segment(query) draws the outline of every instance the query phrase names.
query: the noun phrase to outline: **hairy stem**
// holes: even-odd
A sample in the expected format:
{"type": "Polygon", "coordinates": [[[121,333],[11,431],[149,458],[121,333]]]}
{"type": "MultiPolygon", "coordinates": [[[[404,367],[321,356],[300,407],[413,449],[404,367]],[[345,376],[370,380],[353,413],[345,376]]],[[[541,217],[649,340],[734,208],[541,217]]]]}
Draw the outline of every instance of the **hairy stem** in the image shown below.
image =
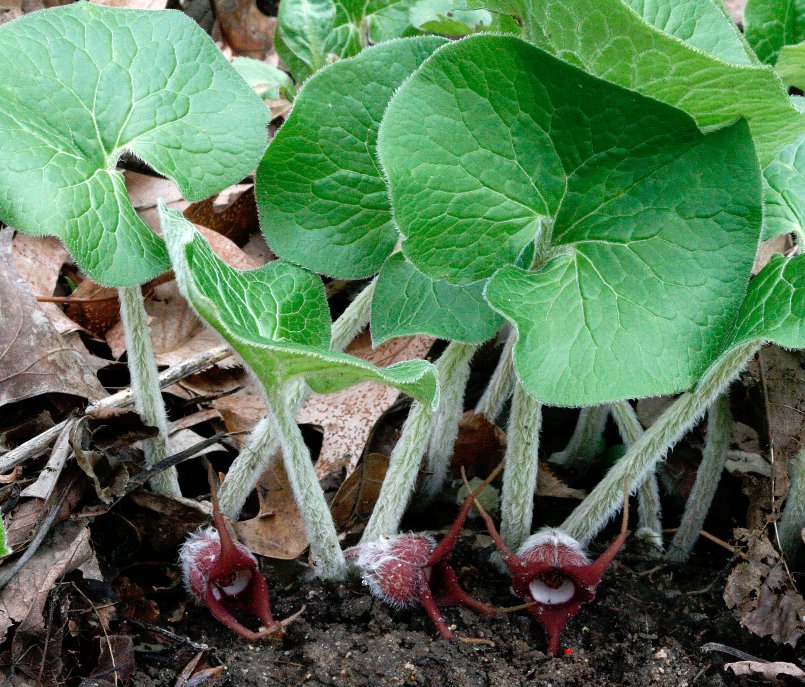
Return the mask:
{"type": "Polygon", "coordinates": [[[573,433],[566,447],[560,452],[553,454],[548,461],[554,464],[581,471],[586,471],[590,463],[601,448],[604,430],[609,413],[609,408],[605,405],[600,405],[581,408],[578,420],[573,433]]]}
{"type": "Polygon", "coordinates": [[[778,525],[778,534],[783,551],[792,560],[802,543],[801,532],[805,522],[805,447],[803,447],[796,457],[792,459],[790,467],[790,486],[783,512],[778,525]]]}
{"type": "MultiPolygon", "coordinates": [[[[253,490],[278,447],[278,443],[273,433],[273,424],[265,417],[253,429],[246,446],[231,465],[219,494],[220,508],[222,513],[231,520],[237,519],[249,495],[253,490]]],[[[370,317],[371,303],[376,281],[372,281],[350,304],[333,324],[331,339],[331,349],[341,351],[367,326],[370,317]]],[[[309,390],[303,379],[291,381],[284,386],[284,396],[295,417],[307,397],[309,390]]]]}
{"type": "Polygon", "coordinates": [[[312,459],[284,393],[284,387],[265,388],[269,417],[273,431],[281,447],[285,469],[295,500],[300,512],[316,569],[316,575],[326,579],[340,579],[346,572],[346,563],[339,542],[337,532],[326,500],[313,466],[312,459]]]}
{"type": "Polygon", "coordinates": [[[584,545],[595,537],[605,524],[622,507],[624,486],[627,482],[632,489],[641,484],[667,452],[701,417],[717,397],[740,372],[761,344],[758,340],[740,344],[726,352],[710,366],[693,390],[682,394],[632,446],[560,527],[584,545]]]}
{"type": "Polygon", "coordinates": [[[475,408],[475,412],[483,415],[492,422],[496,420],[511,393],[514,376],[513,371],[512,357],[513,347],[516,341],[516,334],[512,329],[509,333],[497,365],[483,394],[475,408]]]}
{"type": "Polygon", "coordinates": [[[427,454],[426,471],[430,474],[423,480],[422,491],[424,496],[431,498],[440,492],[444,485],[454,448],[464,407],[464,396],[470,373],[470,363],[474,354],[477,349],[476,345],[456,343],[450,357],[440,368],[440,399],[434,420],[427,454]]]}
{"type": "MultiPolygon", "coordinates": [[[[131,286],[118,288],[121,318],[126,344],[132,391],[134,392],[135,408],[146,424],[156,428],[158,432],[156,436],[142,441],[147,466],[152,466],[163,460],[169,455],[167,435],[167,417],[160,389],[158,372],[150,338],[141,286],[131,286]]],[[[176,469],[172,467],[151,478],[150,485],[154,491],[171,496],[181,496],[176,469]]]]}
{"type": "Polygon", "coordinates": [[[730,412],[728,393],[723,393],[709,409],[705,443],[694,485],[688,498],[680,525],[675,534],[665,558],[671,562],[683,562],[688,559],[694,545],[698,538],[716,491],[726,460],[730,437],[732,416],[730,412]]]}
{"type": "Polygon", "coordinates": [[[539,438],[542,419],[542,405],[527,393],[518,380],[513,389],[511,411],[507,431],[508,443],[505,455],[505,464],[501,500],[501,522],[500,533],[506,545],[512,550],[517,550],[530,534],[533,514],[533,505],[537,482],[539,438]]]}
{"type": "Polygon", "coordinates": [[[427,447],[433,423],[433,412],[424,404],[414,401],[402,429],[400,437],[390,456],[389,468],[384,478],[379,496],[361,540],[362,543],[368,543],[397,533],[399,525],[415,485],[422,457],[427,447]]]}
{"type": "MultiPolygon", "coordinates": [[[[416,400],[412,405],[402,429],[400,437],[391,454],[389,461],[389,468],[384,478],[380,493],[362,538],[362,544],[375,541],[385,536],[392,536],[398,532],[400,522],[414,490],[422,459],[428,447],[434,424],[434,411],[416,400]]],[[[456,342],[450,342],[435,364],[440,382],[440,389],[451,384],[449,375],[453,373],[461,360],[467,356],[467,345],[456,342]]]]}
{"type": "MultiPolygon", "coordinates": [[[[637,536],[653,546],[659,555],[663,552],[662,516],[661,506],[656,472],[653,468],[638,488],[638,527],[637,536]]],[[[643,428],[631,404],[626,401],[614,402],[610,407],[611,411],[624,443],[627,448],[634,444],[643,434],[643,428]]]]}

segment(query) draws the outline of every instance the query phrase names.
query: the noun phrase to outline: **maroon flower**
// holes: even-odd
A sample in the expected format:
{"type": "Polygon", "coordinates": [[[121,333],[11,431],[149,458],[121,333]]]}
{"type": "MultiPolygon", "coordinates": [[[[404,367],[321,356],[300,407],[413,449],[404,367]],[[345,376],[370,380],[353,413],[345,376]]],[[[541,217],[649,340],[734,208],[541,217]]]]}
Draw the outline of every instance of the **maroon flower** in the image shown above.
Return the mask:
{"type": "Polygon", "coordinates": [[[512,591],[518,597],[529,603],[528,610],[544,629],[548,638],[549,652],[555,655],[559,655],[559,639],[566,624],[579,610],[581,605],[594,599],[604,573],[627,538],[628,505],[625,505],[621,532],[602,555],[593,562],[589,561],[580,544],[566,533],[556,529],[545,529],[533,535],[523,543],[517,554],[512,553],[501,539],[489,515],[480,509],[490,533],[512,577],[512,591]]]}

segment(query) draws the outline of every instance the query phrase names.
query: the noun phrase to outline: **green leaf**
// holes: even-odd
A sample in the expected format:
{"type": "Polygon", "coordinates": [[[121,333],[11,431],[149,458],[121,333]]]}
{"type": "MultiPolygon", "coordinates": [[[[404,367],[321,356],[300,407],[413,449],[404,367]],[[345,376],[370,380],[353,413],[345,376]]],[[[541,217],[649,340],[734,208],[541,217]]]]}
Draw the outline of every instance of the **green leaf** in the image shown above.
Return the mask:
{"type": "Polygon", "coordinates": [[[720,127],[743,117],[750,125],[762,166],[768,163],[782,147],[798,139],[805,131],[805,119],[791,104],[781,83],[771,67],[730,62],[705,52],[653,26],[620,0],[507,0],[503,6],[517,4],[527,39],[564,60],[582,67],[589,73],[639,92],[688,112],[701,128],[720,127]]]}
{"type": "Polygon", "coordinates": [[[410,10],[410,22],[413,27],[422,31],[435,33],[450,36],[464,36],[475,32],[489,29],[493,23],[493,17],[488,10],[468,9],[466,1],[462,0],[417,0],[410,10]]]}
{"type": "Polygon", "coordinates": [[[138,11],[107,8],[83,2],[30,14],[0,28],[0,219],[25,233],[55,235],[63,240],[84,272],[98,283],[121,286],[141,283],[170,268],[164,244],[135,214],[115,163],[127,151],[175,181],[187,199],[198,200],[240,180],[255,166],[264,147],[267,109],[229,64],[208,36],[188,17],[176,11],[138,11]]]}
{"type": "Polygon", "coordinates": [[[805,253],[788,259],[780,255],[774,255],[769,262],[751,282],[739,313],[733,342],[734,345],[755,339],[770,341],[787,348],[800,349],[805,348],[805,253]]]}
{"type": "Polygon", "coordinates": [[[763,240],[768,239],[780,234],[794,233],[800,245],[805,245],[805,136],[798,141],[782,149],[778,155],[764,170],[765,190],[764,194],[765,206],[763,240]]]}
{"type": "Polygon", "coordinates": [[[519,329],[514,363],[526,388],[539,400],[555,405],[587,405],[622,398],[669,393],[689,387],[723,349],[731,330],[757,247],[761,221],[760,174],[748,127],[743,121],[705,137],[685,113],[593,77],[515,38],[478,35],[439,49],[398,91],[385,114],[379,137],[378,153],[387,175],[395,218],[405,239],[402,252],[430,277],[461,283],[492,277],[486,289],[487,300],[519,329]],[[512,265],[543,225],[541,270],[530,272],[512,265]]]}
{"type": "Polygon", "coordinates": [[[313,273],[283,261],[276,261],[254,270],[242,271],[230,267],[215,255],[206,241],[180,213],[160,205],[160,219],[179,286],[184,296],[204,320],[230,343],[265,386],[276,386],[301,375],[316,392],[327,393],[348,387],[361,381],[372,380],[395,387],[434,408],[438,401],[438,387],[433,365],[421,360],[403,362],[382,369],[349,355],[328,350],[330,339],[330,318],[322,281],[313,273]]]}
{"type": "Polygon", "coordinates": [[[277,101],[283,96],[292,101],[296,92],[293,81],[288,74],[270,64],[259,60],[246,57],[235,57],[231,64],[252,89],[258,93],[262,99],[277,101]]]}
{"type": "Polygon", "coordinates": [[[805,42],[801,42],[794,45],[786,45],[780,51],[775,70],[786,85],[793,86],[802,90],[805,86],[805,42]]]}
{"type": "Polygon", "coordinates": [[[722,0],[623,0],[623,2],[648,23],[665,33],[675,36],[691,46],[728,62],[739,64],[752,64],[758,61],[724,6],[722,0]]]}
{"type": "Polygon", "coordinates": [[[410,29],[409,10],[415,0],[370,0],[366,3],[353,0],[282,0],[279,6],[277,32],[278,39],[277,48],[280,56],[299,82],[335,59],[355,56],[370,43],[379,43],[403,36],[410,29]]]}
{"type": "Polygon", "coordinates": [[[805,40],[805,2],[801,0],[747,0],[744,10],[744,24],[746,38],[762,61],[771,64],[775,63],[781,48],[786,45],[798,43],[805,40]]]}
{"type": "Polygon", "coordinates": [[[360,278],[376,273],[395,247],[398,233],[392,221],[385,182],[378,168],[375,155],[376,137],[382,115],[393,92],[434,50],[445,43],[444,38],[422,37],[387,42],[366,50],[357,57],[332,64],[307,81],[296,98],[292,112],[269,146],[257,170],[256,193],[264,235],[277,255],[312,270],[339,278],[360,278]]]}
{"type": "Polygon", "coordinates": [[[372,301],[371,329],[373,342],[376,346],[389,339],[399,336],[425,333],[435,337],[463,342],[480,344],[493,336],[500,329],[503,319],[489,307],[483,296],[484,282],[461,286],[431,279],[418,270],[400,254],[394,254],[387,260],[380,272],[372,301]]]}

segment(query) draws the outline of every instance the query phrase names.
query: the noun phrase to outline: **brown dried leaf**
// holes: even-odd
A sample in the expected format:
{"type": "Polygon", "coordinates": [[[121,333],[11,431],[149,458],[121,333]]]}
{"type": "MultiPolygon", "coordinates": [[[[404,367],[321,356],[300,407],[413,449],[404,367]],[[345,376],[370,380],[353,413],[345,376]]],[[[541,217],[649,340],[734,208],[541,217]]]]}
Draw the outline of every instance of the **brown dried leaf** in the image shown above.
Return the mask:
{"type": "Polygon", "coordinates": [[[135,661],[133,640],[130,636],[111,634],[97,637],[100,647],[100,654],[97,666],[90,675],[113,675],[119,684],[127,685],[133,676],[136,668],[135,661]]]}
{"type": "Polygon", "coordinates": [[[805,600],[792,584],[782,563],[781,557],[764,533],[759,534],[746,530],[737,530],[738,537],[750,543],[746,559],[737,565],[728,578],[724,594],[724,599],[728,607],[734,610],[740,622],[752,632],[761,637],[769,636],[777,643],[786,643],[794,647],[805,632],[805,600]]]}
{"type": "MultiPolygon", "coordinates": [[[[325,395],[311,394],[297,417],[299,424],[311,424],[321,427],[324,433],[322,448],[315,467],[320,479],[343,470],[352,470],[359,460],[371,430],[384,412],[401,396],[399,390],[374,382],[364,382],[339,392],[325,395]]],[[[354,340],[347,348],[348,353],[384,368],[396,362],[425,357],[435,339],[427,336],[400,337],[389,341],[372,350],[370,334],[366,331],[354,340]]]]}
{"type": "Polygon", "coordinates": [[[15,271],[11,254],[11,230],[0,232],[0,344],[0,406],[47,393],[64,393],[95,400],[105,396],[106,392],[80,355],[66,345],[39,307],[29,286],[15,271]]]}
{"type": "Polygon", "coordinates": [[[307,547],[307,541],[302,520],[294,499],[283,464],[281,456],[278,451],[270,458],[268,467],[257,486],[260,510],[255,518],[234,523],[234,529],[241,542],[251,551],[259,555],[284,560],[291,560],[300,556],[307,547]]]}
{"type": "Polygon", "coordinates": [[[203,226],[224,236],[242,247],[248,240],[251,234],[259,230],[259,223],[253,186],[246,186],[240,185],[232,189],[228,189],[211,198],[191,204],[183,213],[186,218],[195,224],[203,226]]]}
{"type": "Polygon", "coordinates": [[[257,8],[256,3],[252,0],[214,0],[216,14],[223,36],[235,55],[243,55],[262,60],[273,47],[273,37],[277,22],[276,18],[263,15],[257,8]]]}
{"type": "Polygon", "coordinates": [[[505,433],[494,423],[488,420],[485,415],[470,411],[463,413],[459,426],[459,430],[451,462],[451,466],[454,476],[459,477],[463,466],[469,478],[479,477],[484,478],[500,463],[504,456],[507,442],[505,433]]]}
{"type": "Polygon", "coordinates": [[[149,624],[154,624],[160,619],[160,612],[158,604],[153,600],[147,598],[142,588],[126,577],[118,577],[113,584],[117,596],[116,607],[118,615],[125,618],[133,618],[149,624]]]}
{"type": "MultiPolygon", "coordinates": [[[[182,211],[188,207],[189,203],[185,201],[178,188],[172,180],[161,177],[127,171],[124,175],[125,185],[133,206],[143,221],[156,232],[161,234],[161,230],[157,206],[157,202],[161,197],[170,208],[182,211]]],[[[131,0],[119,0],[125,5],[131,0]]],[[[136,0],[146,3],[153,0],[136,0]]],[[[164,0],[155,0],[159,2],[164,2],[164,0]]]]}
{"type": "Polygon", "coordinates": [[[44,629],[44,620],[42,615],[48,595],[55,584],[67,573],[77,568],[94,557],[90,544],[90,531],[83,523],[71,521],[58,525],[42,546],[0,592],[0,642],[13,625],[19,623],[18,632],[38,632],[44,629]]]}
{"type": "Polygon", "coordinates": [[[577,489],[570,487],[560,478],[559,478],[551,467],[543,463],[539,467],[537,483],[537,495],[543,497],[564,498],[581,500],[585,498],[587,494],[584,490],[577,489]]]}
{"type": "Polygon", "coordinates": [[[99,285],[90,280],[86,279],[79,283],[71,295],[66,305],[65,314],[80,327],[97,337],[102,338],[120,319],[118,296],[116,289],[99,285]]]}
{"type": "Polygon", "coordinates": [[[785,255],[793,248],[793,242],[792,235],[788,234],[781,234],[759,244],[752,269],[752,275],[759,273],[775,253],[785,255]]]}
{"type": "MultiPolygon", "coordinates": [[[[70,255],[62,243],[55,237],[38,237],[17,233],[13,241],[13,255],[15,268],[22,278],[28,282],[37,297],[52,297],[63,265],[70,255]]],[[[81,327],[67,316],[58,304],[42,302],[40,307],[56,330],[61,334],[81,329],[81,327]]]]}
{"type": "Polygon", "coordinates": [[[780,676],[787,676],[799,679],[801,681],[805,681],[805,672],[795,665],[791,663],[781,662],[766,662],[747,660],[725,664],[724,668],[730,670],[737,676],[757,676],[762,678],[767,681],[776,682],[780,676]]]}
{"type": "Polygon", "coordinates": [[[382,454],[376,453],[368,453],[361,461],[344,482],[338,490],[332,502],[330,510],[339,530],[349,530],[357,523],[368,519],[379,496],[380,489],[389,465],[389,457],[382,454]]]}

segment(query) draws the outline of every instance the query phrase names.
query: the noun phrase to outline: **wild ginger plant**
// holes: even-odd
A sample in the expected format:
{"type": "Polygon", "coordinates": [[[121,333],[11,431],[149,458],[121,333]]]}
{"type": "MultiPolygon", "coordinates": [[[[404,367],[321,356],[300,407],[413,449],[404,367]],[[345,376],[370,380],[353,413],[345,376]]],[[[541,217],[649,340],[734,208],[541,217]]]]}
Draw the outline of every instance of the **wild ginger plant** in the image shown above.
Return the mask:
{"type": "Polygon", "coordinates": [[[273,250],[284,259],[332,277],[350,280],[378,275],[362,295],[367,321],[371,306],[371,332],[375,345],[400,335],[426,333],[452,341],[436,363],[441,380],[441,399],[435,417],[426,404],[414,403],[395,450],[381,493],[365,533],[365,541],[395,534],[415,483],[423,453],[428,453],[426,492],[433,495],[443,482],[461,414],[470,360],[478,344],[493,336],[503,321],[484,301],[481,284],[458,286],[426,277],[394,250],[399,237],[391,214],[385,183],[375,156],[376,136],[384,110],[394,90],[435,50],[447,42],[439,37],[394,40],[369,48],[356,57],[334,63],[311,77],[299,92],[290,115],[271,143],[258,169],[256,191],[262,230],[273,250]]]}
{"type": "Polygon", "coordinates": [[[295,378],[303,378],[315,392],[324,393],[336,391],[366,380],[372,380],[397,387],[427,406],[438,404],[438,388],[435,374],[430,363],[418,360],[398,363],[386,368],[378,368],[357,358],[330,350],[330,317],[323,284],[313,273],[284,261],[276,261],[254,270],[242,271],[230,267],[215,255],[206,241],[182,215],[161,205],[160,211],[161,222],[179,288],[194,310],[228,342],[259,381],[264,393],[273,434],[281,447],[286,473],[301,515],[318,576],[336,579],[345,573],[345,562],[334,523],[313,466],[310,454],[294,418],[295,412],[288,389],[295,378]]]}
{"type": "MultiPolygon", "coordinates": [[[[122,10],[81,2],[29,14],[0,28],[0,220],[24,233],[56,236],[64,242],[81,270],[93,281],[118,289],[136,407],[146,423],[159,429],[156,437],[143,443],[148,464],[153,465],[168,457],[167,422],[157,377],[140,285],[171,268],[164,243],[134,212],[118,164],[123,155],[132,155],[175,182],[187,200],[201,200],[240,180],[254,168],[265,146],[268,114],[263,104],[232,68],[209,37],[196,23],[180,12],[122,10]]],[[[154,489],[177,496],[180,492],[173,467],[151,479],[154,489]]]]}

